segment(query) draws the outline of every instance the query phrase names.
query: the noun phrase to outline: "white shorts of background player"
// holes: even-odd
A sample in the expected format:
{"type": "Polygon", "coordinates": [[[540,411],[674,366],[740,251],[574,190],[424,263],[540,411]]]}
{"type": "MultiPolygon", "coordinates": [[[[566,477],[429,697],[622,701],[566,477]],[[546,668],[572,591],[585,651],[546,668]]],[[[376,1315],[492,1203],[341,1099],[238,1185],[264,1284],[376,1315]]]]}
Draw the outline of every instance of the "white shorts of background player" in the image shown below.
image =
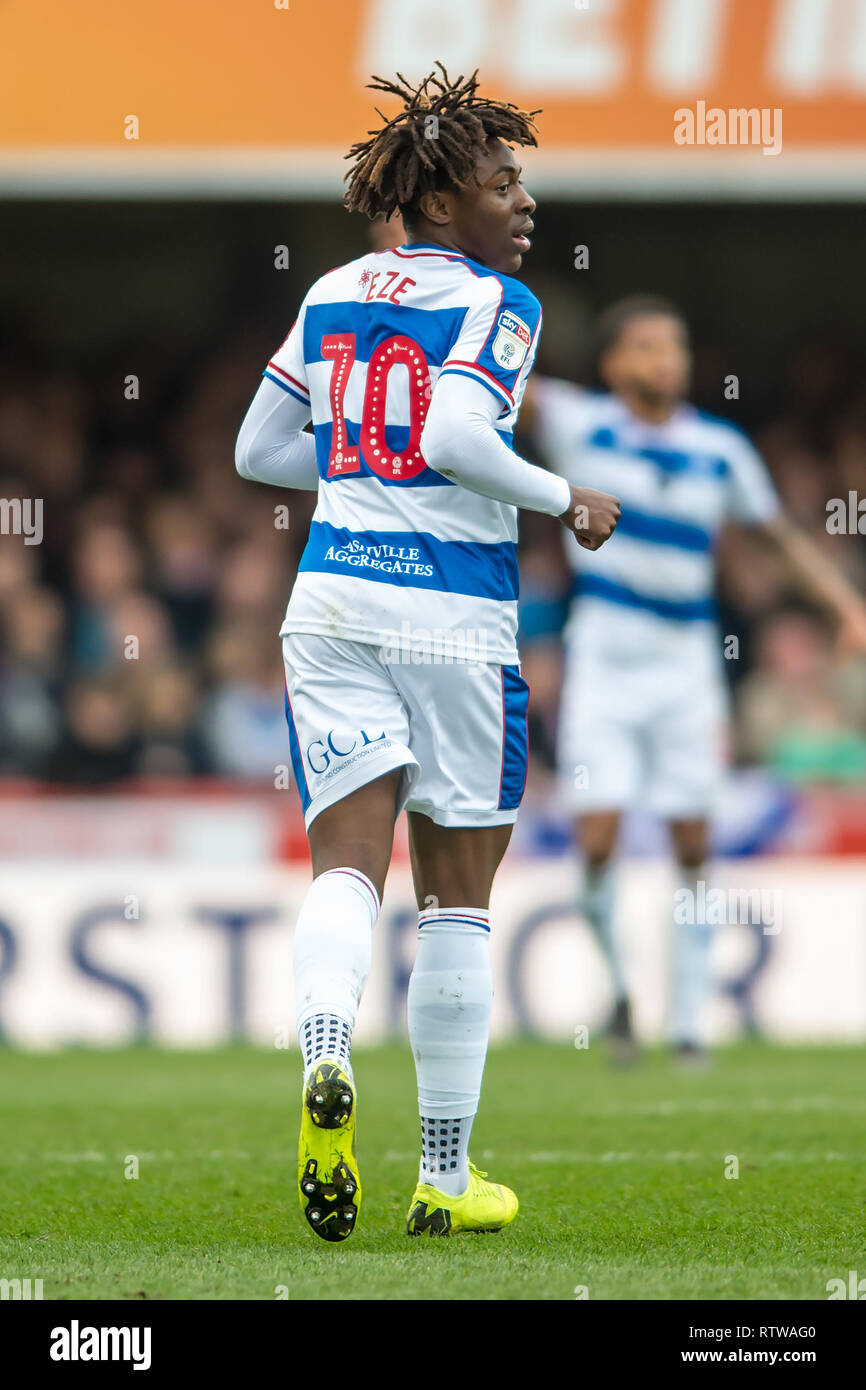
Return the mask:
{"type": "Polygon", "coordinates": [[[719,794],[727,760],[728,697],[714,630],[688,641],[660,632],[658,643],[638,641],[619,650],[599,648],[597,621],[590,624],[572,623],[566,639],[563,686],[560,706],[557,760],[562,796],[567,807],[576,814],[641,807],[666,820],[710,817],[719,794]]]}

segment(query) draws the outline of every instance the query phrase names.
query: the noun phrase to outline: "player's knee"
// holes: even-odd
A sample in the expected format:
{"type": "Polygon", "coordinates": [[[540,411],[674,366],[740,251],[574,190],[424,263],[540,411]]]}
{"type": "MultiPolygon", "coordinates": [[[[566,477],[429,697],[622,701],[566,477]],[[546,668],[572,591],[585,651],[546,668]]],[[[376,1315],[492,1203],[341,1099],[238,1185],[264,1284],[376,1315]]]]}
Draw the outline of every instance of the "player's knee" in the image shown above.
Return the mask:
{"type": "Polygon", "coordinates": [[[512,824],[467,828],[441,827],[422,814],[409,813],[410,833],[413,851],[413,876],[419,909],[423,909],[437,904],[444,907],[469,906],[481,909],[488,907],[494,877],[507,848],[512,831],[512,824]]]}
{"type": "Polygon", "coordinates": [[[603,869],[610,859],[615,849],[618,829],[618,820],[607,816],[596,818],[584,817],[577,825],[577,836],[584,859],[589,868],[595,871],[603,869]]]}
{"type": "Polygon", "coordinates": [[[416,877],[416,893],[419,909],[423,910],[430,907],[456,907],[463,905],[484,909],[488,908],[493,875],[477,867],[472,868],[455,865],[440,865],[438,872],[434,870],[416,877]]]}
{"type": "Polygon", "coordinates": [[[397,769],[351,793],[320,813],[310,825],[308,831],[314,878],[334,868],[351,867],[364,874],[374,885],[381,898],[392,851],[401,769],[397,769]]]}
{"type": "Polygon", "coordinates": [[[325,845],[312,848],[311,854],[314,879],[336,868],[351,868],[364,875],[373,884],[381,902],[390,858],[390,846],[356,837],[350,837],[342,840],[337,838],[325,845]]]}
{"type": "Polygon", "coordinates": [[[705,827],[700,826],[686,828],[680,827],[675,831],[674,840],[676,856],[681,869],[688,872],[693,872],[699,869],[705,863],[708,852],[708,838],[705,827]]]}
{"type": "Polygon", "coordinates": [[[612,852],[612,845],[608,844],[602,845],[597,844],[584,847],[584,859],[589,869],[595,872],[601,871],[610,860],[612,852]]]}
{"type": "Polygon", "coordinates": [[[680,852],[677,857],[679,866],[684,872],[691,873],[697,872],[705,863],[706,853],[696,849],[694,850],[680,852]]]}
{"type": "Polygon", "coordinates": [[[310,836],[312,866],[314,879],[335,868],[353,868],[371,881],[381,900],[391,855],[391,845],[374,835],[355,834],[333,835],[323,842],[314,842],[314,836],[310,836]]]}

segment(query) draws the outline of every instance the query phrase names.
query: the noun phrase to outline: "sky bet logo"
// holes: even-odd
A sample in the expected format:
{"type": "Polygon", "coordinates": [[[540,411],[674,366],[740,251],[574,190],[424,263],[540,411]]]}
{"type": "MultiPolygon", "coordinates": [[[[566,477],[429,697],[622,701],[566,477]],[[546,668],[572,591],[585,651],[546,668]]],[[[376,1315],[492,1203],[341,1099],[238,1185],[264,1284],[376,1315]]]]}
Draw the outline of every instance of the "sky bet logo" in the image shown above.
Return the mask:
{"type": "Polygon", "coordinates": [[[497,321],[497,332],[492,345],[493,358],[499,366],[506,370],[517,370],[522,366],[531,343],[531,335],[528,325],[520,318],[510,311],[502,310],[497,321]]]}
{"type": "Polygon", "coordinates": [[[362,741],[359,746],[358,736],[343,731],[331,730],[325,739],[314,740],[308,747],[306,751],[307,762],[315,773],[321,774],[327,771],[332,757],[339,759],[346,757],[357,749],[361,750],[386,738],[385,730],[377,736],[371,737],[363,728],[359,732],[362,741]],[[344,746],[350,738],[350,746],[344,746]]]}

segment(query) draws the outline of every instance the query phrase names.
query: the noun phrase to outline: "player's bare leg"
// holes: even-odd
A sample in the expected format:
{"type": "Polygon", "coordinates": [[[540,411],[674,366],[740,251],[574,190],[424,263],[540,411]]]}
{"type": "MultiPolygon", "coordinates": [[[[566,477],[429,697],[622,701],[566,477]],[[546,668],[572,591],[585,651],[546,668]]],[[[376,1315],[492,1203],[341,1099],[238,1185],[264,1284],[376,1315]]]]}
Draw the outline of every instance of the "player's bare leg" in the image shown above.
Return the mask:
{"type": "Polygon", "coordinates": [[[705,879],[709,837],[707,819],[695,817],[671,820],[670,830],[679,870],[678,887],[689,891],[679,896],[674,914],[672,952],[670,1037],[679,1063],[689,1066],[706,1064],[707,1055],[702,1025],[702,1012],[711,995],[713,986],[711,954],[714,931],[711,924],[699,919],[697,913],[688,911],[689,902],[696,905],[704,899],[697,892],[698,881],[705,879]]]}
{"type": "Polygon", "coordinates": [[[621,825],[621,813],[617,808],[607,811],[587,812],[575,820],[574,833],[582,861],[582,877],[580,907],[588,922],[609,966],[614,992],[614,1005],[607,1031],[607,1038],[612,1057],[617,1063],[628,1064],[636,1060],[638,1052],[632,1028],[630,1004],[626,985],[622,953],[616,933],[614,916],[616,885],[615,853],[621,825]]]}
{"type": "Polygon", "coordinates": [[[511,1190],[486,1181],[469,1161],[468,1144],[479,1099],[488,1042],[493,980],[489,960],[489,900],[493,879],[510,839],[512,824],[473,828],[443,828],[421,813],[409,814],[413,874],[419,911],[419,944],[408,993],[409,1033],[416,1064],[423,1147],[418,1180],[406,1224],[409,1234],[453,1234],[463,1230],[496,1230],[515,1216],[518,1202],[511,1190]]]}
{"type": "Polygon", "coordinates": [[[320,813],[308,829],[315,878],[301,908],[295,932],[294,961],[297,1028],[305,1064],[298,1174],[301,1207],[311,1228],[326,1241],[343,1241],[354,1231],[362,1194],[354,1141],[356,1096],[351,1064],[351,1042],[357,1010],[370,967],[372,935],[391,855],[402,769],[396,769],[363,786],[320,813]]]}
{"type": "Polygon", "coordinates": [[[449,902],[473,903],[484,909],[488,909],[493,880],[510,841],[513,824],[474,828],[447,828],[439,826],[428,817],[417,813],[409,813],[410,849],[414,884],[419,910],[424,911],[430,898],[435,898],[441,905],[449,902]]]}
{"type": "Polygon", "coordinates": [[[309,827],[308,837],[310,846],[314,879],[325,873],[348,864],[369,878],[381,898],[392,853],[394,830],[397,814],[397,801],[403,769],[397,769],[374,780],[343,798],[319,814],[309,827]]]}
{"type": "Polygon", "coordinates": [[[703,867],[706,861],[709,845],[709,828],[706,818],[672,820],[670,824],[673,846],[679,865],[685,870],[694,872],[703,867]]]}

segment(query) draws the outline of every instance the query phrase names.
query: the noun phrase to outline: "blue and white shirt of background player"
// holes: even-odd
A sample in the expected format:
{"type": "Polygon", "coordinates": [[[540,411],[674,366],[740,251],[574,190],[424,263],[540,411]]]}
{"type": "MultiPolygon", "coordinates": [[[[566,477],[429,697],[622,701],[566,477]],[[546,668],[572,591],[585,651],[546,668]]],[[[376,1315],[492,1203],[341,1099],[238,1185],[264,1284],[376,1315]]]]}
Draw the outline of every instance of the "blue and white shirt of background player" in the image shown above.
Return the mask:
{"type": "Polygon", "coordinates": [[[443,656],[459,656],[467,643],[460,635],[450,648],[448,633],[483,632],[483,659],[496,664],[517,664],[517,508],[466,490],[425,465],[419,443],[431,391],[442,373],[462,373],[483,384],[501,404],[495,430],[509,447],[542,322],[539,302],[525,285],[452,251],[417,243],[364,256],[330,272],[313,285],[288,336],[264,374],[310,406],[320,477],[317,505],[281,633],[307,632],[384,645],[400,641],[406,626],[438,634],[443,656]]]}
{"type": "Polygon", "coordinates": [[[565,537],[574,595],[572,630],[578,622],[585,637],[592,633],[592,659],[608,652],[619,662],[691,660],[702,650],[720,665],[721,651],[716,625],[714,545],[727,518],[747,524],[768,523],[780,512],[780,502],[764,463],[744,434],[735,426],[687,404],[680,405],[666,422],[657,426],[636,418],[617,395],[587,391],[565,381],[535,378],[533,386],[538,406],[534,433],[545,462],[573,484],[613,493],[621,500],[621,518],[613,537],[597,552],[586,551],[570,536],[565,537]]]}

